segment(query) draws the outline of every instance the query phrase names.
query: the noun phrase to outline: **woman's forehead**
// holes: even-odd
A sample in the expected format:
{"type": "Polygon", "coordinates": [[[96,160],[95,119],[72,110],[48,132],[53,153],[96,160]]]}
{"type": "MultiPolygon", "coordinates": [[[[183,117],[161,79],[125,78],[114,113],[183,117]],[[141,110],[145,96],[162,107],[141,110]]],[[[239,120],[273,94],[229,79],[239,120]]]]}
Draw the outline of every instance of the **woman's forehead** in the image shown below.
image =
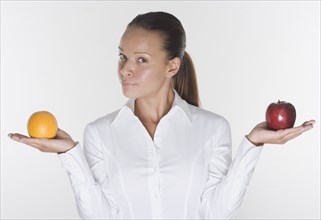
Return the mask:
{"type": "Polygon", "coordinates": [[[140,50],[145,50],[145,52],[152,51],[157,51],[162,50],[162,46],[163,40],[160,33],[156,31],[151,31],[138,27],[128,27],[121,38],[119,46],[121,50],[130,50],[134,49],[139,51],[140,50]]]}

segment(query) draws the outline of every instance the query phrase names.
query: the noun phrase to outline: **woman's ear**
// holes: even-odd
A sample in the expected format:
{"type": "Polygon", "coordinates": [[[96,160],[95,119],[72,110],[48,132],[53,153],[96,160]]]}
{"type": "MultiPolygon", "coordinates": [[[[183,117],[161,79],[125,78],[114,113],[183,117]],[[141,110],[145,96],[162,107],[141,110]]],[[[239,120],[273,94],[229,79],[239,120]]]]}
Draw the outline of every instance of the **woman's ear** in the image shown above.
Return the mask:
{"type": "Polygon", "coordinates": [[[177,73],[179,70],[181,64],[181,60],[177,57],[173,58],[173,59],[169,61],[168,68],[169,66],[167,74],[168,77],[172,77],[177,74],[177,73]]]}

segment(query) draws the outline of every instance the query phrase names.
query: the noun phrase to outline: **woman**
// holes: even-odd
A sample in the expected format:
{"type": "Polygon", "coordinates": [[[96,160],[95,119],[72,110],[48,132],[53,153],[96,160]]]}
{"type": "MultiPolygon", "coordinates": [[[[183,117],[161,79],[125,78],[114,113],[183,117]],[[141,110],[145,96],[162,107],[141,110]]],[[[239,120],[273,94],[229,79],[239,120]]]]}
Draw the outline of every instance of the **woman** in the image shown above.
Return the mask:
{"type": "Polygon", "coordinates": [[[87,219],[131,218],[140,219],[181,219],[208,218],[229,219],[235,217],[239,209],[252,174],[261,152],[263,143],[283,144],[312,128],[313,120],[305,122],[302,126],[274,132],[267,129],[264,122],[259,124],[242,140],[235,158],[231,161],[231,137],[229,124],[223,117],[200,108],[195,72],[191,59],[185,50],[185,32],[179,20],[170,14],[159,11],[139,15],[130,22],[120,41],[118,72],[123,94],[130,99],[122,108],[90,123],[85,129],[83,148],[64,131],[59,130],[55,139],[34,139],[18,134],[8,134],[12,139],[34,147],[44,152],[56,152],[69,176],[75,196],[80,217],[87,219]]]}

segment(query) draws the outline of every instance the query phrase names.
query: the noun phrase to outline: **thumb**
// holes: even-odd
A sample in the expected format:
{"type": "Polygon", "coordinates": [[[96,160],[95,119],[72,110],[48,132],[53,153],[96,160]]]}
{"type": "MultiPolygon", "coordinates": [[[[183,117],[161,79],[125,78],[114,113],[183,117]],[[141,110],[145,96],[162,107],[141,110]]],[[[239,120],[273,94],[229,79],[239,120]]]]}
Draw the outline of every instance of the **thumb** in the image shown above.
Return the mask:
{"type": "Polygon", "coordinates": [[[72,141],[72,137],[66,132],[65,131],[58,128],[58,132],[57,133],[56,138],[61,139],[71,139],[72,141]]]}

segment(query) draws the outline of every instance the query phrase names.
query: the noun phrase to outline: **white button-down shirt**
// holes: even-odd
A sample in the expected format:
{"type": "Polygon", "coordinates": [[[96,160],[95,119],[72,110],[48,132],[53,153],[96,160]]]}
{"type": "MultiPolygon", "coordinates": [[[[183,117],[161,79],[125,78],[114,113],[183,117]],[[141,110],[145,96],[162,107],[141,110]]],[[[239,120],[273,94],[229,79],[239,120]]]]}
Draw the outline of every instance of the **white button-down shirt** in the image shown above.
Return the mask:
{"type": "Polygon", "coordinates": [[[75,195],[78,211],[81,218],[88,219],[202,219],[229,219],[235,217],[238,212],[250,179],[263,147],[255,147],[244,137],[232,162],[231,156],[232,152],[230,128],[228,123],[222,116],[188,104],[175,92],[175,98],[171,110],[159,121],[153,140],[141,122],[134,114],[134,100],[130,99],[121,109],[96,120],[88,125],[85,130],[83,147],[79,144],[68,152],[58,155],[68,174],[75,195]]]}

